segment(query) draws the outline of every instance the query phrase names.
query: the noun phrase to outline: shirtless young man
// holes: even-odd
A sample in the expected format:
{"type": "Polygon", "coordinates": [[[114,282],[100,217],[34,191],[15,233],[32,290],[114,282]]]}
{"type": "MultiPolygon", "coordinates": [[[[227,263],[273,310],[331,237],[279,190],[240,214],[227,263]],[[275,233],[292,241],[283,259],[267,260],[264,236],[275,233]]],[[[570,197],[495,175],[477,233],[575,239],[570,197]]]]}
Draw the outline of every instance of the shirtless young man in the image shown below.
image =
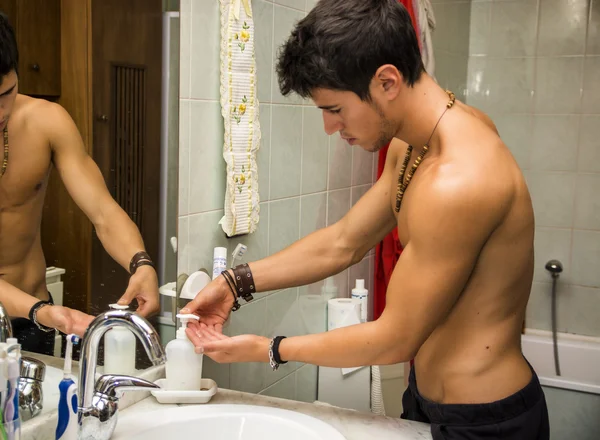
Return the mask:
{"type": "Polygon", "coordinates": [[[255,283],[243,283],[248,268],[234,268],[236,291],[273,290],[317,282],[358,262],[395,227],[404,249],[388,286],[385,309],[379,320],[323,333],[272,340],[251,334],[228,338],[220,332],[234,301],[225,276],[217,278],[181,311],[198,313],[202,323],[189,324],[188,332],[198,349],[218,362],[270,362],[275,369],[282,361],[295,361],[331,367],[391,364],[416,359],[403,400],[403,418],[431,423],[433,439],[549,439],[548,417],[544,395],[534,372],[521,353],[520,338],[533,275],[534,217],[529,193],[520,170],[489,119],[477,110],[452,99],[423,69],[419,48],[407,11],[395,0],[323,0],[296,26],[280,55],[278,67],[280,89],[284,95],[293,92],[312,99],[323,112],[325,131],[330,135],[337,132],[351,143],[374,153],[392,140],[382,176],[340,222],[305,237],[279,253],[248,265],[255,283]],[[406,191],[397,190],[407,150],[410,154],[405,179],[406,191]],[[410,181],[410,171],[415,161],[420,164],[410,181]]]}
{"type": "MultiPolygon", "coordinates": [[[[46,264],[41,245],[40,228],[44,198],[52,165],[56,167],[69,193],[91,221],[107,252],[127,270],[133,256],[144,249],[143,241],[135,225],[111,197],[99,169],[86,152],[76,126],[66,111],[58,104],[18,94],[18,51],[13,30],[4,15],[0,13],[0,300],[12,320],[13,332],[24,350],[47,354],[53,354],[55,329],[65,333],[75,333],[82,336],[93,317],[74,309],[53,305],[45,284],[46,264]]],[[[136,297],[140,306],[138,312],[145,317],[159,309],[157,276],[146,253],[145,260],[137,264],[127,290],[119,302],[127,305],[136,297]]]]}

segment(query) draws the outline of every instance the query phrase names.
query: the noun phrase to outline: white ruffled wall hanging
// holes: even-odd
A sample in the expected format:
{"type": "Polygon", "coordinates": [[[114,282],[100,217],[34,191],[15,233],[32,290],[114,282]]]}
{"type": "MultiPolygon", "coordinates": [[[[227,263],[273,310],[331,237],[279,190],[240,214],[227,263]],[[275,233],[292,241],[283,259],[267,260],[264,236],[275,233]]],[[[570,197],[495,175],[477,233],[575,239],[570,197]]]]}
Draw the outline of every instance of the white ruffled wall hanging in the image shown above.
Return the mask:
{"type": "Polygon", "coordinates": [[[224,119],[224,137],[223,156],[226,163],[227,183],[225,198],[225,214],[219,223],[228,237],[255,232],[259,219],[259,200],[256,155],[260,145],[259,104],[257,98],[257,85],[254,43],[254,26],[250,0],[220,0],[221,20],[221,46],[220,61],[221,83],[220,87],[222,115],[224,119]]]}

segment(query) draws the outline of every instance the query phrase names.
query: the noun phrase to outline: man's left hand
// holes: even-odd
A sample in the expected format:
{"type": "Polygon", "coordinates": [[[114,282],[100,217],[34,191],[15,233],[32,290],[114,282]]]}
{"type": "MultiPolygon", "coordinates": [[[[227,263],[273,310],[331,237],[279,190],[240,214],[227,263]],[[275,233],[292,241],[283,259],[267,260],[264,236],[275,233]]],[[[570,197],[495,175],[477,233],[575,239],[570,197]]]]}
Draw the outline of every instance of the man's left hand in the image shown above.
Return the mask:
{"type": "Polygon", "coordinates": [[[188,337],[195,346],[198,354],[202,353],[208,356],[213,360],[218,363],[257,362],[269,362],[268,354],[270,341],[268,338],[255,335],[242,335],[231,337],[222,334],[222,325],[207,326],[205,323],[191,322],[188,326],[186,333],[188,337]]]}
{"type": "Polygon", "coordinates": [[[147,317],[157,313],[160,308],[159,300],[158,281],[156,272],[152,267],[147,265],[138,267],[135,273],[130,278],[129,284],[125,293],[117,303],[121,305],[129,305],[134,298],[137,300],[139,306],[137,312],[140,316],[147,317]]]}

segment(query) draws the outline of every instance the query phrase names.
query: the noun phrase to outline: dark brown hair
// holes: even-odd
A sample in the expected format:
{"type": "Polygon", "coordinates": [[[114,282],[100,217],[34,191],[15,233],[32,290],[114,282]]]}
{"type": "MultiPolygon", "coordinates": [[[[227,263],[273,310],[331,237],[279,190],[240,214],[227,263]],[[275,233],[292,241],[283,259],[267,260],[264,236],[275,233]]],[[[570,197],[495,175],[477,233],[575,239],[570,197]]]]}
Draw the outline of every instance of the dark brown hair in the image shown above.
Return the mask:
{"type": "Polygon", "coordinates": [[[419,79],[424,69],[417,38],[409,13],[397,0],[320,0],[304,19],[298,22],[287,41],[280,49],[277,69],[280,90],[284,96],[294,92],[306,99],[316,87],[344,91],[352,91],[363,100],[370,100],[369,85],[378,68],[386,64],[394,65],[403,76],[405,83],[411,86],[419,79]]]}

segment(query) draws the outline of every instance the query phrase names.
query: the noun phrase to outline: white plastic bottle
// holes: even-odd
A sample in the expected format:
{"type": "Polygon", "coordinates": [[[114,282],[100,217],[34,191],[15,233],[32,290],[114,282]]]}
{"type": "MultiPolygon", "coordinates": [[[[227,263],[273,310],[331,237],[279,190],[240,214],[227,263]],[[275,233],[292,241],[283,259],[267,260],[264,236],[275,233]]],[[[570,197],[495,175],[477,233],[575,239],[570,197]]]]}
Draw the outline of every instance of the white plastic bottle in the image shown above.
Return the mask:
{"type": "Polygon", "coordinates": [[[352,289],[351,296],[353,298],[361,300],[361,322],[366,322],[368,313],[368,292],[364,286],[364,279],[357,279],[356,284],[354,289],[352,289]]]}
{"type": "Polygon", "coordinates": [[[215,247],[213,255],[213,271],[212,278],[213,280],[219,277],[222,271],[226,270],[227,264],[227,248],[223,247],[215,247]]]}
{"type": "MultiPolygon", "coordinates": [[[[104,339],[104,374],[135,375],[135,364],[136,348],[135,335],[127,328],[121,326],[117,326],[106,332],[104,339]]],[[[108,306],[114,310],[124,310],[129,307],[116,304],[112,304],[108,306]]]]}
{"type": "Polygon", "coordinates": [[[192,390],[197,391],[201,389],[202,370],[203,354],[195,354],[195,347],[185,333],[188,322],[199,319],[196,315],[186,314],[178,314],[177,316],[181,321],[181,327],[176,331],[176,339],[169,342],[166,347],[166,384],[167,390],[172,391],[192,390]]]}

